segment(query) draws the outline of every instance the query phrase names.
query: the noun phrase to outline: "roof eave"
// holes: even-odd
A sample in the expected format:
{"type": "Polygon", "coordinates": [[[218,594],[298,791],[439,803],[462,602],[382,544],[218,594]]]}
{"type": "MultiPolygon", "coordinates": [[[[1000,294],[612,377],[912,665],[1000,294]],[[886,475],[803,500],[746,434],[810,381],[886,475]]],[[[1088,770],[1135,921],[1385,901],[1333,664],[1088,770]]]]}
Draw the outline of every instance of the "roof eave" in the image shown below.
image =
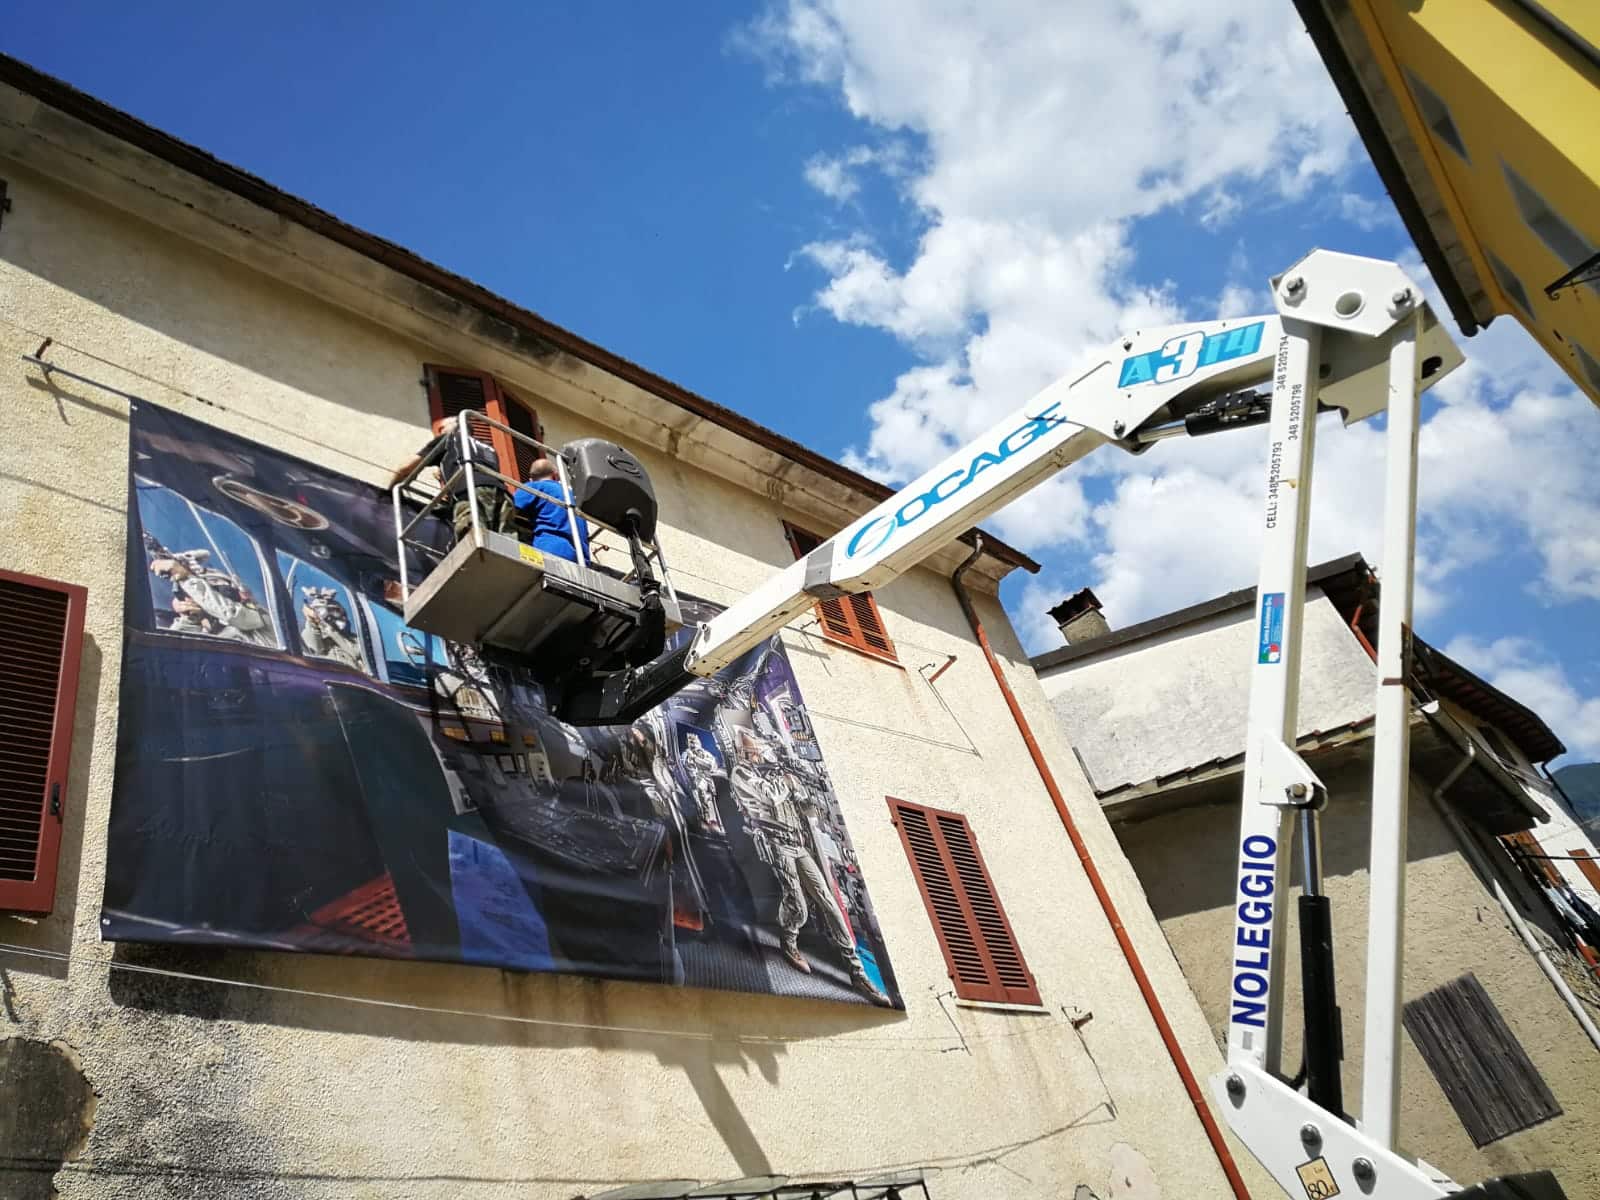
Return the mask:
{"type": "MultiPolygon", "coordinates": [[[[1379,112],[1369,87],[1389,93],[1345,3],[1339,6],[1346,16],[1336,24],[1325,0],[1293,0],[1302,20],[1340,95],[1381,180],[1463,335],[1471,336],[1494,320],[1494,306],[1477,279],[1475,269],[1462,247],[1463,240],[1437,196],[1427,205],[1419,194],[1419,183],[1432,192],[1432,184],[1421,156],[1397,142],[1379,112]]],[[[1404,119],[1396,119],[1397,129],[1404,130],[1404,119]]]]}
{"type": "MultiPolygon", "coordinates": [[[[95,98],[10,56],[0,54],[0,81],[70,117],[397,273],[522,331],[534,345],[567,354],[876,503],[894,494],[894,490],[594,343],[394,243],[345,222],[319,208],[95,98]]],[[[1038,573],[1041,564],[986,532],[983,538],[985,554],[1007,567],[1038,573]]],[[[975,531],[968,531],[959,540],[975,546],[975,531]]]]}

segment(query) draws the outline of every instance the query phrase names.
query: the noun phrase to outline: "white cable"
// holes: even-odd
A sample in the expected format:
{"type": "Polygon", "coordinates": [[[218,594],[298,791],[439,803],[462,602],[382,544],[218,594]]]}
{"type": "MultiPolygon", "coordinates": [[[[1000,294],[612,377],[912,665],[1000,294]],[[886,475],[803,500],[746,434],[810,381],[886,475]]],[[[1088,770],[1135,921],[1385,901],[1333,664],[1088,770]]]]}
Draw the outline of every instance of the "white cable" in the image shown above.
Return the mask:
{"type": "MultiPolygon", "coordinates": [[[[723,1034],[701,1030],[685,1030],[588,1023],[426,1005],[241,980],[112,960],[90,959],[80,955],[30,948],[0,941],[0,952],[70,964],[96,963],[109,969],[216,985],[401,1010],[582,1031],[618,1033],[696,1041],[786,1046],[815,1043],[833,1047],[891,1047],[939,1054],[961,1046],[943,1037],[913,1035],[888,1039],[850,1038],[819,1040],[806,1034],[795,1036],[723,1034]],[[922,1047],[910,1043],[930,1043],[922,1047]]],[[[966,1042],[1012,1039],[1070,1028],[1067,1022],[1052,1021],[1040,1029],[1006,1033],[966,1035],[966,1042]]]]}

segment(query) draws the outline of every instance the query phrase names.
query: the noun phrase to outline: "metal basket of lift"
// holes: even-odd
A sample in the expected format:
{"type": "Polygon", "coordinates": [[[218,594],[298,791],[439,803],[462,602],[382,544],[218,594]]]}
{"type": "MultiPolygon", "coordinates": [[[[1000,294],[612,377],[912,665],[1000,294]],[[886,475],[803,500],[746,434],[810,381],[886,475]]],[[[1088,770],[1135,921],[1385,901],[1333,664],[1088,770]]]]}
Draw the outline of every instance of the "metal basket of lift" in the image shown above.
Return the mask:
{"type": "Polygon", "coordinates": [[[438,452],[423,459],[391,488],[404,617],[409,626],[532,668],[542,680],[580,669],[645,661],[660,651],[659,637],[652,639],[646,615],[650,596],[658,597],[667,632],[683,624],[677,596],[654,530],[648,539],[579,509],[574,500],[568,454],[475,410],[460,412],[455,431],[460,466],[434,490],[421,481],[440,456],[438,452]],[[489,442],[496,430],[554,463],[577,562],[559,558],[488,525],[477,489],[492,486],[514,493],[525,483],[473,459],[471,441],[489,442]],[[626,573],[597,564],[579,534],[580,520],[602,531],[594,536],[601,550],[625,550],[631,562],[626,573]],[[469,509],[469,525],[462,536],[450,545],[448,527],[460,484],[469,509]]]}

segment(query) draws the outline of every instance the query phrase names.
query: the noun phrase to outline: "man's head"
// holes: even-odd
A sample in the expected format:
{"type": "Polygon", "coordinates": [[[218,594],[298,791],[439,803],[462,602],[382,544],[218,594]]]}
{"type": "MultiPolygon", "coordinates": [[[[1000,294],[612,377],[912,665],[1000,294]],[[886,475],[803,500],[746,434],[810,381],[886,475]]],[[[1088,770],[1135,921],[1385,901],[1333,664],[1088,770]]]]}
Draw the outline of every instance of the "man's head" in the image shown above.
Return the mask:
{"type": "Polygon", "coordinates": [[[548,458],[541,457],[534,460],[528,468],[527,477],[528,482],[559,479],[559,472],[554,463],[548,458]]]}

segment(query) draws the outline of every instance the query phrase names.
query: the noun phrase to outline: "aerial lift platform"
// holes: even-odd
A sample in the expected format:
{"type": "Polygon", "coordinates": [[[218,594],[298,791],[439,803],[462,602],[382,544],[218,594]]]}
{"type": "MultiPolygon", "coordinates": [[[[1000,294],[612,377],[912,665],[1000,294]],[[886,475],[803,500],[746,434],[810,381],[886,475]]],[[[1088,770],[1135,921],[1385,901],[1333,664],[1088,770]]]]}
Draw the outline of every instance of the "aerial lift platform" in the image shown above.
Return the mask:
{"type": "MultiPolygon", "coordinates": [[[[1268,453],[1260,498],[1263,529],[1237,866],[1226,1067],[1210,1080],[1217,1109],[1287,1194],[1310,1198],[1564,1200],[1550,1171],[1498,1178],[1464,1188],[1396,1146],[1409,725],[1407,721],[1420,394],[1460,364],[1462,356],[1413,283],[1396,264],[1317,249],[1271,281],[1274,313],[1138,331],[1118,340],[915,481],[703,624],[670,653],[660,653],[657,567],[640,541],[645,498],[608,509],[610,524],[629,539],[636,569],[616,587],[529,560],[526,548],[479,529],[442,559],[407,599],[407,620],[442,636],[471,636],[536,665],[558,718],[575,725],[629,722],[691,682],[732,664],[815,603],[881,587],[1032,487],[1107,443],[1138,455],[1164,439],[1266,424],[1268,453]],[[1327,789],[1295,750],[1308,531],[1318,413],[1337,410],[1347,426],[1386,411],[1385,513],[1375,729],[1363,1087],[1359,1120],[1344,1109],[1329,909],[1323,886],[1318,825],[1327,789]],[[1292,1078],[1282,1064],[1285,903],[1297,833],[1302,894],[1299,905],[1305,1036],[1305,1068],[1292,1078]],[[553,655],[543,648],[584,629],[580,651],[553,655]],[[539,628],[541,613],[560,623],[556,632],[539,628]],[[632,638],[625,656],[606,649],[632,638]]],[[[568,448],[563,488],[578,512],[608,517],[584,501],[616,474],[603,454],[580,458],[568,448]]],[[[395,522],[402,558],[408,550],[398,487],[395,522]]]]}
{"type": "Polygon", "coordinates": [[[560,449],[521,433],[477,410],[459,413],[454,432],[459,466],[434,489],[425,484],[432,457],[423,458],[391,488],[404,616],[409,626],[482,650],[489,659],[527,667],[538,677],[554,681],[602,676],[651,661],[661,653],[666,635],[682,626],[680,606],[655,535],[656,503],[645,469],[622,447],[597,439],[583,439],[560,449]],[[534,458],[547,458],[556,468],[574,560],[561,559],[488,524],[482,497],[483,489],[503,489],[513,496],[522,483],[474,459],[472,441],[487,443],[497,430],[534,458]],[[466,500],[469,520],[466,534],[449,547],[441,541],[442,524],[429,518],[447,517],[457,495],[466,500]],[[597,563],[579,524],[594,528],[601,548],[626,552],[632,565],[626,573],[597,563]]]}

